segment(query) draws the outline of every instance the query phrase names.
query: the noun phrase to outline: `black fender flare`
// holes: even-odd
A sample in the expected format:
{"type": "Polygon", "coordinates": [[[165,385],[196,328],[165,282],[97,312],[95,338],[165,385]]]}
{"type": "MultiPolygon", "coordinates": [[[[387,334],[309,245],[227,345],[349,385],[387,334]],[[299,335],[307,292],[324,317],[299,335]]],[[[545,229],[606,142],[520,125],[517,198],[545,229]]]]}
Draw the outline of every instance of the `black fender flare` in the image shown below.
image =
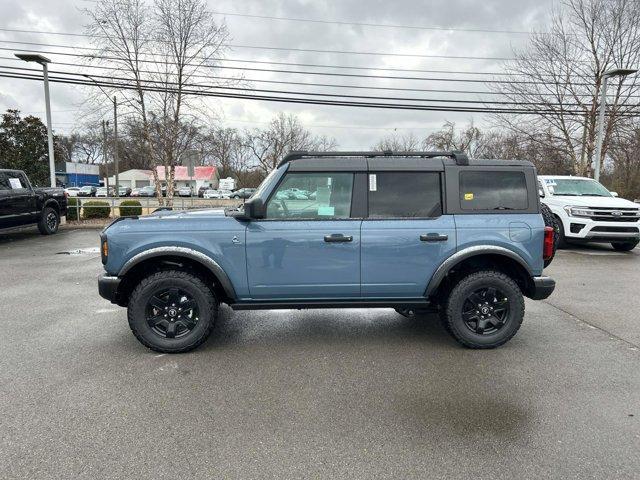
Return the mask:
{"type": "Polygon", "coordinates": [[[465,248],[457,252],[448,258],[437,268],[428,284],[425,293],[425,297],[428,297],[435,292],[449,271],[454,267],[463,261],[471,257],[489,254],[503,256],[515,261],[526,270],[531,277],[534,276],[527,262],[519,255],[511,250],[503,247],[491,245],[478,245],[465,248]]]}
{"type": "Polygon", "coordinates": [[[61,211],[60,205],[58,201],[54,198],[50,198],[46,200],[45,201],[43,205],[42,210],[43,212],[45,208],[50,207],[54,208],[55,209],[59,212],[61,211]]]}
{"type": "Polygon", "coordinates": [[[175,246],[167,246],[163,247],[157,247],[138,253],[126,262],[120,270],[118,276],[122,278],[134,267],[140,263],[151,258],[166,256],[174,256],[187,258],[197,262],[209,270],[218,280],[225,293],[229,298],[234,300],[237,298],[234,287],[225,271],[215,260],[201,252],[190,248],[175,246]]]}

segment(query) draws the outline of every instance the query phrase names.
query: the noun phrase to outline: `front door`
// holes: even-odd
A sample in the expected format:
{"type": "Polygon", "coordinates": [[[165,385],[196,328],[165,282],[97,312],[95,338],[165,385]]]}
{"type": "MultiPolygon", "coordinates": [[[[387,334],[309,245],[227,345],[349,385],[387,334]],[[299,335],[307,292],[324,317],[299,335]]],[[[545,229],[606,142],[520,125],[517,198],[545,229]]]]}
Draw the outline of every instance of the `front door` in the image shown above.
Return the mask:
{"type": "Polygon", "coordinates": [[[247,262],[249,286],[251,298],[276,300],[297,299],[351,298],[360,296],[360,233],[361,219],[351,219],[351,203],[355,174],[348,172],[288,172],[267,201],[265,219],[251,221],[248,226],[246,236],[247,262]]]}
{"type": "Polygon", "coordinates": [[[456,231],[453,215],[442,215],[441,184],[440,173],[424,171],[408,172],[370,172],[368,218],[363,221],[361,232],[362,252],[362,296],[377,298],[418,298],[423,296],[429,280],[439,265],[456,251],[456,231]]]}

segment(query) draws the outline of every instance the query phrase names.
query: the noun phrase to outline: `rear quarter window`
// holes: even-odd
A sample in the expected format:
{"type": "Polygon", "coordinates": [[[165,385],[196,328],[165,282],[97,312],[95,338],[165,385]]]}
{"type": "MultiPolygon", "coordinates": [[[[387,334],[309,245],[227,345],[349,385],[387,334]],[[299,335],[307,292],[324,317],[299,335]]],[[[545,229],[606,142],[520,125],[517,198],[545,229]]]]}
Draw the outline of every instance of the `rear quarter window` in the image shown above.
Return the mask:
{"type": "Polygon", "coordinates": [[[528,195],[525,176],[524,172],[518,171],[465,171],[460,173],[459,181],[460,193],[460,209],[467,211],[486,210],[490,211],[503,210],[526,210],[528,206],[528,195]]]}

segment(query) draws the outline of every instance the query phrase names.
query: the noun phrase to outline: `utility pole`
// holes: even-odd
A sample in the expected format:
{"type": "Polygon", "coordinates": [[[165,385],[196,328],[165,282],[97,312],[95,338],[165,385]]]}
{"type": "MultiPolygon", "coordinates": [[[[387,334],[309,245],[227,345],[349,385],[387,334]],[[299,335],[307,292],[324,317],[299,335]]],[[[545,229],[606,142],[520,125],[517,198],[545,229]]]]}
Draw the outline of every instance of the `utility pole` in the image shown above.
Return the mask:
{"type": "Polygon", "coordinates": [[[109,191],[109,176],[108,170],[107,147],[107,132],[106,128],[108,124],[108,121],[102,120],[103,144],[103,161],[105,168],[105,173],[107,192],[109,191]]]}
{"type": "Polygon", "coordinates": [[[119,165],[118,142],[117,114],[117,100],[115,94],[113,98],[114,116],[114,149],[113,154],[114,158],[115,180],[115,193],[116,197],[119,197],[119,165]]]}

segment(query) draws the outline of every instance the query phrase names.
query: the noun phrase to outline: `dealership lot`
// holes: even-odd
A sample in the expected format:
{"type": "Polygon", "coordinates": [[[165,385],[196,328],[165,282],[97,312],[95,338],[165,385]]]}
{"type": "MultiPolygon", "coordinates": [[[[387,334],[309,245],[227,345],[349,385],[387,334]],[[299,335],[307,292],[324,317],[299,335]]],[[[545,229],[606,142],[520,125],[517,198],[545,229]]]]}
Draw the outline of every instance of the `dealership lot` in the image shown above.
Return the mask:
{"type": "Polygon", "coordinates": [[[434,316],[409,320],[390,310],[333,310],[233,312],[224,306],[212,337],[197,351],[183,355],[161,355],[143,348],[132,336],[126,321],[126,312],[97,296],[96,279],[101,270],[96,230],[66,230],[48,238],[31,231],[0,235],[0,284],[3,334],[0,339],[0,478],[170,478],[183,477],[240,478],[633,478],[640,469],[640,298],[640,248],[623,254],[604,246],[577,247],[560,252],[547,272],[559,281],[555,294],[544,302],[528,302],[526,320],[514,340],[495,351],[473,351],[460,348],[438,325],[434,316]]]}

